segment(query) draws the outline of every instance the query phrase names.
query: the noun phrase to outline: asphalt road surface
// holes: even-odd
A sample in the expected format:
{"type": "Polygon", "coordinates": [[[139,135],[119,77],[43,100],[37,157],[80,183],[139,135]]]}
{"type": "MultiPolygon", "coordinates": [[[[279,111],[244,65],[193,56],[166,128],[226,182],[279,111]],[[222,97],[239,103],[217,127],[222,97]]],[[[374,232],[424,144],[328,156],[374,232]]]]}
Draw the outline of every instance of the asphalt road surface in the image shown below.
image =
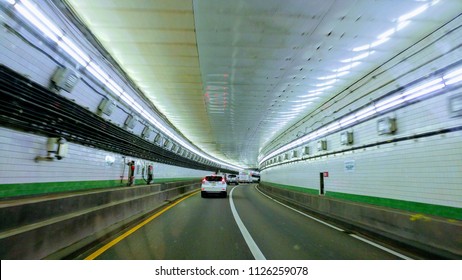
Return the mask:
{"type": "Polygon", "coordinates": [[[378,259],[382,260],[407,258],[402,255],[377,246],[339,229],[320,222],[278,203],[259,192],[255,184],[242,184],[231,188],[227,198],[212,197],[203,198],[197,193],[185,199],[133,229],[122,236],[89,255],[87,259],[156,260],[224,260],[233,259],[237,260],[256,259],[281,260],[309,260],[378,259]]]}

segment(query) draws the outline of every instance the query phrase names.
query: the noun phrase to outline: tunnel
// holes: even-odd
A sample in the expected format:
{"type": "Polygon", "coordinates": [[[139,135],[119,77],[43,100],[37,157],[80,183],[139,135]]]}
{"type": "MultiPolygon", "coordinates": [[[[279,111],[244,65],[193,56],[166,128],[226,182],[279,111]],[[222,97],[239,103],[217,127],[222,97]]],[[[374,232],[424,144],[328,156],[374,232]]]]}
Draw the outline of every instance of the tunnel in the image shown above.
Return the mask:
{"type": "MultiPolygon", "coordinates": [[[[0,246],[2,260],[239,260],[279,261],[399,260],[461,260],[462,251],[462,2],[457,0],[356,1],[316,0],[251,0],[99,1],[85,0],[0,0],[0,246]]],[[[273,274],[307,276],[309,269],[283,268],[273,274]]],[[[257,268],[248,269],[247,276],[261,273],[257,268]]],[[[175,270],[155,270],[165,277],[175,270]]]]}

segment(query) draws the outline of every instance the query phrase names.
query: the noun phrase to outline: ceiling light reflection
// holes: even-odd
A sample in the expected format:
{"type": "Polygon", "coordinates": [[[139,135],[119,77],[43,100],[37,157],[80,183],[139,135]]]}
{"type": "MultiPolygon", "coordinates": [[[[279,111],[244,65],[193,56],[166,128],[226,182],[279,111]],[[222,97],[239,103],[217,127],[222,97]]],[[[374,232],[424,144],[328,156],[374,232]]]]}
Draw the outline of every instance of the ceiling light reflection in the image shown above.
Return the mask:
{"type": "Polygon", "coordinates": [[[336,78],[347,75],[347,74],[351,72],[349,71],[342,71],[344,72],[340,72],[332,75],[320,77],[316,78],[319,80],[328,80],[336,78]]]}
{"type": "Polygon", "coordinates": [[[314,90],[308,91],[309,94],[310,92],[310,94],[302,96],[300,97],[306,97],[315,96],[317,92],[318,93],[320,94],[324,91],[329,89],[333,87],[334,86],[328,86],[314,90]]]}
{"type": "Polygon", "coordinates": [[[403,15],[398,18],[398,22],[402,22],[407,21],[412,18],[420,14],[426,10],[427,10],[430,5],[427,3],[412,11],[403,15]]]}
{"type": "MultiPolygon", "coordinates": [[[[340,61],[343,63],[348,63],[357,61],[367,57],[372,54],[376,52],[374,51],[369,51],[354,57],[342,60],[340,61]]],[[[347,70],[346,72],[348,72],[347,70]]]]}
{"type": "Polygon", "coordinates": [[[313,101],[318,99],[321,97],[312,97],[307,99],[303,99],[291,101],[288,102],[295,103],[299,103],[308,102],[313,103],[310,101],[313,101]]]}
{"type": "Polygon", "coordinates": [[[333,72],[343,72],[349,70],[350,70],[355,67],[361,64],[361,62],[357,61],[358,62],[354,62],[346,66],[333,70],[333,72]]]}
{"type": "Polygon", "coordinates": [[[335,79],[322,83],[314,85],[317,87],[324,87],[330,85],[331,85],[337,82],[337,79],[335,79]]]}

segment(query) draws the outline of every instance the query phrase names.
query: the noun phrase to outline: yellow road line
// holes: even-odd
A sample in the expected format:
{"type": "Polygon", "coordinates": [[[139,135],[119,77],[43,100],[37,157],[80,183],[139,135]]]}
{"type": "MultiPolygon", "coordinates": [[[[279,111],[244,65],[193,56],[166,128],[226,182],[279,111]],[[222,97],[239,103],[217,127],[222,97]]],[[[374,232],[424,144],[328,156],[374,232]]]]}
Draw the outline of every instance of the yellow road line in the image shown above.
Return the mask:
{"type": "Polygon", "coordinates": [[[160,211],[156,213],[137,225],[132,228],[123,234],[113,240],[85,258],[85,260],[92,260],[96,258],[107,250],[115,245],[148,223],[179,203],[188,198],[198,193],[200,191],[197,191],[193,193],[182,198],[170,205],[160,211]]]}

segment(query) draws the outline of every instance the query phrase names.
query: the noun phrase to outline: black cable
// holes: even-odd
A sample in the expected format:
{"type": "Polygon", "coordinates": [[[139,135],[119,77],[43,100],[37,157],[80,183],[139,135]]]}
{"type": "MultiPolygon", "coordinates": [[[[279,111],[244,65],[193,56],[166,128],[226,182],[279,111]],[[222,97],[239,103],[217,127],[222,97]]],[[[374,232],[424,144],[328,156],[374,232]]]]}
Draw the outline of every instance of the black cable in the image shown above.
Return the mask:
{"type": "Polygon", "coordinates": [[[109,122],[72,101],[57,94],[35,83],[4,66],[0,65],[0,96],[2,101],[0,105],[0,124],[12,128],[47,136],[65,137],[68,141],[109,151],[124,155],[145,159],[156,162],[196,169],[207,170],[213,170],[217,167],[197,162],[179,155],[172,151],[166,150],[116,125],[109,122]]]}

